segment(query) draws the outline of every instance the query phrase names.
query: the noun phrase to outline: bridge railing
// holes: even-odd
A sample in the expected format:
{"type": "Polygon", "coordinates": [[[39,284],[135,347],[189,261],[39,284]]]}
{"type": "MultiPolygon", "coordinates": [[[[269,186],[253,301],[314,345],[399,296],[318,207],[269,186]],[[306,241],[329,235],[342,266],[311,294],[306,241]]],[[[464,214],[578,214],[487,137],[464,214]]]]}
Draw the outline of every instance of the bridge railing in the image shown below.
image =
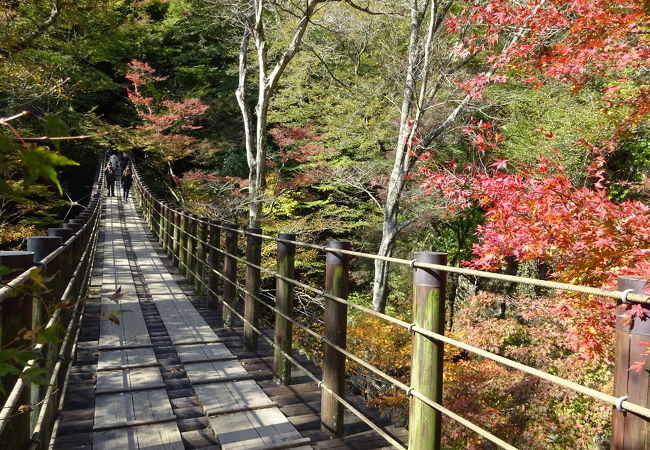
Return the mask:
{"type": "Polygon", "coordinates": [[[0,276],[0,350],[3,354],[3,362],[12,362],[8,355],[15,355],[16,361],[24,361],[24,367],[2,375],[3,392],[0,396],[3,405],[0,414],[0,442],[3,449],[35,449],[48,448],[58,411],[63,404],[69,370],[79,331],[79,325],[89,284],[93,259],[98,237],[103,175],[100,167],[91,191],[89,203],[77,216],[58,227],[48,229],[48,236],[28,237],[26,251],[0,252],[0,265],[13,270],[0,276]]]}
{"type": "Polygon", "coordinates": [[[408,449],[440,448],[441,415],[447,416],[500,447],[510,449],[515,447],[442,405],[442,369],[444,348],[447,344],[600,401],[613,408],[613,431],[612,444],[614,448],[640,448],[639,443],[649,441],[650,437],[636,431],[650,420],[647,395],[650,380],[647,375],[639,377],[629,370],[631,353],[641,338],[650,338],[635,331],[636,319],[630,324],[617,324],[616,344],[615,395],[608,394],[479,348],[444,335],[444,303],[447,272],[590,295],[616,300],[619,314],[624,311],[625,303],[642,305],[650,318],[650,296],[644,294],[647,281],[632,277],[619,277],[619,290],[609,290],[455,267],[446,265],[446,253],[417,252],[412,260],[374,255],[351,250],[348,242],[335,241],[321,245],[297,241],[295,234],[265,235],[258,229],[241,229],[237,224],[225,225],[186,212],[158,199],[145,185],[135,170],[135,189],[144,217],[163,249],[197,290],[207,296],[209,308],[222,307],[225,325],[232,325],[235,316],[244,323],[244,339],[247,350],[255,350],[260,336],[274,347],[274,376],[281,385],[290,383],[293,364],[322,388],[321,428],[334,437],[343,434],[343,407],[347,408],[397,448],[406,448],[399,441],[374,423],[346,400],[344,393],[346,359],[353,361],[402,390],[410,397],[408,449]],[[411,323],[380,313],[347,300],[348,267],[351,257],[385,261],[410,267],[413,271],[414,297],[411,323]],[[404,383],[346,350],[347,311],[350,307],[399,326],[412,336],[412,353],[410,386],[404,383]],[[324,327],[323,335],[295,320],[292,313],[294,286],[325,298],[324,327]],[[313,287],[294,279],[295,247],[312,249],[324,252],[326,259],[325,289],[313,287]],[[292,354],[292,329],[294,325],[323,343],[323,375],[321,380],[297,361],[292,354]],[[273,342],[260,332],[259,319],[262,306],[275,313],[275,332],[273,342]],[[276,270],[266,269],[261,262],[262,241],[277,242],[276,270]],[[276,278],[275,305],[261,299],[261,272],[276,278]],[[246,274],[244,284],[237,281],[237,263],[245,264],[246,274]],[[244,295],[244,314],[236,310],[237,290],[244,295]],[[246,256],[238,256],[238,238],[246,238],[246,256]]]}

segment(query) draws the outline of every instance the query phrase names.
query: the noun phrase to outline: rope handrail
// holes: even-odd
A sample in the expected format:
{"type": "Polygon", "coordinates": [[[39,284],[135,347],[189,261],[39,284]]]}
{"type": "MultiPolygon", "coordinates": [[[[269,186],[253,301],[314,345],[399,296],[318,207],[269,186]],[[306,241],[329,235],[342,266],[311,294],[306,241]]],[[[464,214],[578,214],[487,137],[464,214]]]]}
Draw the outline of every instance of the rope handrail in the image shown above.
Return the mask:
{"type": "MultiPolygon", "coordinates": [[[[51,252],[40,261],[40,263],[46,266],[54,260],[75,243],[76,240],[81,238],[88,224],[93,220],[94,220],[99,210],[99,204],[93,210],[92,214],[87,223],[82,225],[82,227],[73,234],[67,241],[63,242],[61,246],[51,252]]],[[[10,296],[15,289],[28,282],[33,272],[40,268],[39,264],[33,266],[25,270],[4,285],[5,286],[0,286],[0,303],[10,296]]],[[[100,174],[96,182],[92,187],[94,188],[101,185],[103,181],[103,175],[101,172],[101,164],[100,166],[100,174]]]]}
{"type": "MultiPolygon", "coordinates": [[[[226,257],[278,279],[310,291],[341,304],[346,305],[405,328],[409,331],[436,341],[456,347],[485,358],[587,396],[646,419],[650,419],[650,408],[628,401],[626,397],[616,397],[479,348],[420,327],[416,325],[370,309],[278,273],[213,245],[209,242],[204,227],[200,237],[198,230],[194,234],[187,230],[187,222],[177,223],[163,215],[162,203],[145,188],[146,195],[140,195],[140,199],[146,212],[145,217],[150,223],[151,228],[161,241],[165,240],[169,252],[174,235],[193,240],[194,244],[187,241],[187,246],[174,242],[174,253],[178,246],[186,253],[187,263],[178,257],[178,265],[183,267],[206,291],[217,297],[217,293],[210,287],[205,279],[207,272],[213,273],[255,302],[264,306],[280,317],[297,326],[346,358],[359,364],[409,395],[419,399],[441,413],[455,420],[496,444],[505,448],[515,448],[444,407],[416,390],[391,376],[302,324],[242,286],[214,268],[207,260],[208,251],[213,250],[226,257]],[[199,273],[199,264],[203,266],[203,274],[199,273]],[[196,253],[198,247],[205,257],[196,253]],[[198,267],[196,272],[189,265],[198,267]]],[[[620,300],[626,296],[627,301],[650,304],[650,296],[631,292],[597,288],[553,281],[535,279],[465,268],[421,262],[393,257],[386,257],[324,245],[319,245],[283,238],[270,236],[231,225],[225,225],[189,214],[182,210],[174,209],[175,213],[192,221],[191,230],[197,223],[247,236],[284,243],[325,252],[407,265],[412,268],[421,268],[529,285],[620,300]]],[[[253,324],[236,311],[233,306],[224,301],[223,305],[294,363],[287,353],[280,349],[272,342],[253,324]]],[[[143,188],[142,181],[138,177],[139,187],[143,188]]]]}
{"type": "MultiPolygon", "coordinates": [[[[328,340],[325,336],[321,335],[292,318],[248,291],[245,287],[240,284],[228,279],[225,275],[219,272],[215,269],[210,269],[216,274],[242,292],[251,296],[254,300],[288,320],[309,334],[318,339],[319,342],[327,344],[348,358],[356,362],[402,390],[409,395],[417,396],[431,406],[471,429],[480,435],[503,448],[510,449],[516,449],[516,448],[459,415],[447,409],[403,383],[376,367],[328,340]]],[[[284,356],[288,356],[287,353],[278,348],[275,343],[266,338],[262,332],[237,312],[233,306],[224,302],[225,306],[245,323],[249,325],[273,347],[279,349],[284,356]]],[[[205,282],[201,281],[203,286],[214,293],[205,282]]],[[[312,379],[322,386],[324,386],[321,380],[314,378],[312,379]]],[[[365,422],[364,418],[357,414],[354,414],[365,422]]]]}
{"type": "MultiPolygon", "coordinates": [[[[82,269],[86,266],[96,240],[97,231],[99,222],[91,219],[80,231],[84,230],[86,225],[93,224],[92,232],[93,238],[89,239],[71,277],[68,282],[64,291],[57,303],[65,303],[72,294],[82,269]]],[[[8,396],[0,412],[0,436],[4,431],[8,420],[12,412],[16,407],[25,385],[24,379],[19,377],[8,396]]],[[[58,308],[52,315],[45,326],[46,329],[52,326],[60,319],[63,309],[58,308]]],[[[44,350],[48,347],[48,342],[36,344],[32,349],[36,353],[42,354],[44,350]]],[[[37,359],[31,359],[23,368],[21,374],[25,373],[37,363],[37,359]]],[[[96,211],[98,210],[101,203],[98,203],[96,211]]],[[[27,271],[33,270],[33,268],[27,271]]]]}
{"type": "MultiPolygon", "coordinates": [[[[0,288],[0,305],[13,291],[29,281],[33,272],[40,268],[40,265],[35,265],[27,269],[0,288]]],[[[88,224],[84,224],[78,231],[59,247],[50,253],[40,261],[42,264],[47,265],[64,252],[69,247],[73,245],[76,239],[80,239],[88,224]]],[[[88,222],[89,224],[94,218],[97,213],[96,209],[88,222]]]]}
{"type": "MultiPolygon", "coordinates": [[[[50,412],[50,405],[58,406],[62,410],[70,371],[72,365],[70,361],[67,362],[66,378],[63,385],[59,391],[61,400],[59,405],[54,404],[52,398],[57,391],[56,383],[65,361],[74,352],[81,329],[79,323],[85,309],[85,302],[82,301],[82,297],[78,295],[66,332],[55,367],[52,373],[44,399],[32,433],[30,450],[37,450],[41,441],[41,435],[48,432],[46,425],[46,421],[50,412]],[[74,337],[70,340],[74,332],[74,337]],[[70,351],[67,351],[69,345],[70,351]]],[[[86,269],[84,278],[86,282],[85,290],[88,286],[93,265],[93,261],[91,257],[86,265],[86,269]]],[[[94,233],[91,255],[95,253],[98,241],[99,233],[94,233]]],[[[51,435],[51,438],[55,436],[53,429],[51,435]]]]}
{"type": "MultiPolygon", "coordinates": [[[[210,248],[241,263],[259,270],[322,296],[341,303],[390,322],[410,330],[489,359],[515,369],[522,371],[558,385],[578,392],[614,406],[619,402],[616,397],[562,378],[493,353],[478,348],[457,340],[425,330],[407,322],[362,306],[333,295],[295,280],[283,276],[273,271],[252,263],[244,258],[231,254],[200,239],[196,236],[186,232],[188,236],[193,238],[210,248]]],[[[623,400],[622,407],[640,416],[650,419],[650,409],[623,400]]],[[[436,269],[447,266],[417,262],[412,266],[436,269]]],[[[330,251],[346,254],[358,253],[341,249],[322,247],[330,251]]],[[[227,280],[224,275],[214,269],[211,269],[214,273],[227,280]]],[[[256,237],[262,236],[253,232],[249,234],[256,237]]],[[[283,239],[281,240],[290,243],[296,242],[283,239]]],[[[199,260],[206,265],[206,260],[199,260]]],[[[627,297],[632,299],[631,292],[627,297]]],[[[180,262],[186,267],[185,262],[180,262]]]]}
{"type": "MultiPolygon", "coordinates": [[[[474,431],[488,440],[506,449],[517,449],[509,444],[490,433],[423,395],[419,394],[415,390],[360,358],[328,340],[325,336],[321,335],[288,316],[250,292],[240,284],[228,279],[225,275],[211,267],[211,271],[243,293],[248,295],[258,303],[275,312],[317,339],[322,343],[328,345],[348,358],[354,361],[411,395],[420,395],[426,403],[474,431]]],[[[402,445],[395,441],[347,402],[328,388],[321,380],[314,376],[309,377],[320,386],[332,394],[358,417],[391,443],[399,448],[406,449],[402,445]]],[[[309,373],[304,367],[299,364],[288,354],[279,348],[256,327],[235,310],[233,306],[223,301],[224,306],[254,330],[273,347],[277,349],[295,365],[305,372],[309,373]]],[[[215,294],[203,279],[183,261],[179,261],[179,266],[184,266],[186,270],[199,280],[203,287],[215,294]]],[[[224,253],[257,269],[268,270],[225,252],[224,253]]],[[[336,297],[331,296],[353,306],[360,306],[336,297]]],[[[206,264],[208,262],[195,255],[199,262],[206,264]]],[[[210,248],[222,252],[222,250],[208,244],[210,248]]],[[[198,237],[187,234],[198,240],[198,237]]],[[[403,322],[406,327],[409,324],[403,322]]]]}
{"type": "MultiPolygon", "coordinates": [[[[537,279],[466,268],[417,262],[408,259],[383,256],[350,250],[339,249],[300,241],[284,239],[263,234],[255,233],[249,231],[222,225],[215,222],[202,220],[185,213],[179,213],[184,217],[209,225],[214,225],[223,230],[229,230],[247,236],[259,237],[263,239],[292,244],[304,248],[308,248],[326,252],[333,252],[367,259],[383,261],[407,266],[440,270],[446,272],[516,283],[545,288],[585,294],[613,299],[621,299],[623,291],[585,286],[568,283],[537,279]]],[[[650,296],[631,292],[627,294],[627,301],[650,304],[650,296]]],[[[177,227],[172,221],[172,226],[177,227]]]]}
{"type": "Polygon", "coordinates": [[[317,384],[322,389],[327,391],[332,394],[354,414],[362,420],[382,437],[396,447],[403,450],[408,450],[404,446],[371,421],[370,421],[357,409],[335,393],[321,380],[301,364],[291,355],[281,349],[271,340],[263,334],[262,330],[256,327],[242,316],[236,309],[224,302],[224,306],[226,307],[244,323],[248,324],[256,332],[270,345],[274,348],[279,350],[282,354],[305,374],[309,378],[317,384]]]}
{"type": "MultiPolygon", "coordinates": [[[[271,270],[255,265],[243,259],[222,251],[226,255],[257,269],[272,274],[276,277],[300,287],[306,288],[315,293],[368,313],[376,317],[381,318],[414,332],[462,349],[512,368],[533,375],[557,385],[570,389],[614,406],[618,404],[618,398],[594,389],[590,388],[499,355],[446,336],[432,332],[391,316],[381,313],[351,302],[300,282],[283,276],[271,270]]],[[[285,318],[342,353],[346,356],[386,379],[405,391],[410,388],[397,380],[393,382],[390,377],[367,363],[357,360],[355,356],[326,340],[322,340],[323,336],[316,334],[299,323],[280,312],[275,308],[271,307],[273,311],[279,313],[285,318]]],[[[623,408],[643,417],[650,419],[650,409],[623,400],[623,408]]],[[[241,285],[234,283],[215,269],[210,269],[216,274],[226,281],[239,288],[241,285]]],[[[270,306],[257,297],[253,296],[255,300],[266,306],[270,306]]],[[[252,295],[252,294],[241,287],[242,292],[252,295]]]]}
{"type": "Polygon", "coordinates": [[[0,437],[8,433],[17,433],[15,438],[23,447],[40,448],[42,435],[46,438],[51,433],[50,424],[56,411],[53,406],[61,395],[61,371],[63,367],[70,367],[71,343],[79,333],[79,309],[85,299],[81,293],[87,291],[92,265],[92,256],[95,252],[99,231],[99,218],[102,202],[99,188],[104,180],[100,169],[93,185],[92,198],[78,219],[79,229],[73,232],[67,240],[29,268],[20,273],[0,288],[0,304],[10,296],[19,293],[19,298],[13,305],[31,310],[26,323],[21,316],[15,316],[11,323],[29,329],[36,324],[46,329],[53,327],[60,323],[66,326],[61,341],[32,342],[29,350],[40,356],[26,362],[11,385],[0,411],[0,437]],[[11,429],[6,426],[14,419],[31,413],[17,408],[25,392],[32,382],[23,377],[31,370],[38,367],[44,367],[48,373],[48,383],[46,389],[33,391],[30,405],[33,409],[31,427],[11,429]],[[45,316],[41,323],[41,314],[45,314],[44,306],[36,309],[37,302],[41,301],[40,296],[24,289],[32,282],[33,273],[37,270],[43,270],[50,277],[43,280],[47,284],[52,282],[46,298],[48,303],[57,306],[49,317],[45,316]],[[48,266],[54,263],[58,264],[58,259],[62,259],[60,269],[48,271],[48,266]],[[69,316],[66,311],[73,311],[69,316]],[[74,297],[75,301],[68,305],[74,297]]]}

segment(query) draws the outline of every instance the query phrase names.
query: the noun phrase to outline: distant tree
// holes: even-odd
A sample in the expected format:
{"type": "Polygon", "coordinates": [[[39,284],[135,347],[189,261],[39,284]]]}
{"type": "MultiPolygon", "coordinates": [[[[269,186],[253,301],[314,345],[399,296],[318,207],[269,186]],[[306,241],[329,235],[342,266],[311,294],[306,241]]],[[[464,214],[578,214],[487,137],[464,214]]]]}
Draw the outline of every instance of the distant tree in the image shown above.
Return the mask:
{"type": "MultiPolygon", "coordinates": [[[[645,67],[649,57],[643,23],[645,15],[641,0],[632,0],[622,3],[605,0],[586,2],[579,0],[531,0],[523,3],[498,0],[475,3],[450,1],[444,2],[411,2],[411,30],[399,130],[392,173],[388,183],[379,256],[390,256],[396,236],[402,228],[398,222],[401,194],[417,155],[428,149],[473,103],[483,102],[483,92],[490,83],[505,83],[510,75],[521,78],[532,87],[549,79],[571,83],[576,90],[595,80],[611,80],[611,86],[604,91],[613,105],[632,109],[620,130],[636,124],[647,115],[650,94],[645,67]],[[451,103],[452,96],[441,98],[447,91],[441,88],[451,79],[463,94],[451,103]],[[447,57],[431,58],[434,45],[449,49],[447,57]],[[438,105],[447,103],[456,105],[441,115],[438,105]],[[462,71],[464,67],[473,67],[472,71],[462,71]]],[[[376,261],[372,308],[382,311],[386,306],[388,263],[376,261]]]]}
{"type": "Polygon", "coordinates": [[[145,150],[156,152],[159,158],[168,165],[171,176],[175,176],[170,162],[186,157],[192,152],[196,139],[184,133],[185,130],[193,130],[202,128],[194,123],[209,108],[198,98],[186,98],[179,102],[147,95],[146,91],[151,88],[153,83],[165,80],[167,77],[155,75],[156,71],[150,64],[134,60],[128,63],[129,70],[125,76],[132,84],[132,88],[127,88],[128,97],[135,107],[141,120],[142,124],[136,126],[137,136],[134,142],[144,146],[145,150]]]}
{"type": "MultiPolygon", "coordinates": [[[[210,0],[216,5],[227,6],[234,23],[239,24],[242,34],[239,55],[239,84],[235,94],[240,107],[244,124],[246,153],[249,170],[249,226],[256,227],[261,225],[263,196],[266,185],[268,116],[270,101],[286,68],[299,50],[309,24],[327,3],[338,3],[340,0],[309,0],[300,6],[290,1],[248,0],[232,1],[210,0]],[[269,28],[281,26],[288,39],[269,42],[269,28]],[[251,78],[251,60],[255,60],[256,76],[251,78]],[[252,91],[256,91],[255,107],[251,108],[252,102],[249,98],[252,91]],[[254,53],[250,50],[251,39],[255,49],[254,53]]],[[[354,8],[362,10],[367,9],[350,0],[344,2],[354,8]]]]}

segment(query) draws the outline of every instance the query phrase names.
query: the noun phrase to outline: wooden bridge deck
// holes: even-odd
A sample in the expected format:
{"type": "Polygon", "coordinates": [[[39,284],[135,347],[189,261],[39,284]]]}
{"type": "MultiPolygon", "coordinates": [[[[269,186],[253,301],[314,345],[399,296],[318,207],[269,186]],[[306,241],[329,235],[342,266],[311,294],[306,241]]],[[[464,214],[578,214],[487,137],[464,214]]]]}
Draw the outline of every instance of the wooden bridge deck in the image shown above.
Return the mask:
{"type": "MultiPolygon", "coordinates": [[[[56,449],[159,449],[220,448],[226,449],[325,448],[371,449],[388,447],[387,443],[350,413],[346,418],[346,438],[330,439],[319,430],[320,389],[306,377],[295,376],[291,386],[278,386],[272,379],[272,348],[261,341],[257,353],[245,353],[241,339],[241,328],[222,328],[220,312],[206,309],[205,298],[197,296],[164,256],[138,216],[133,200],[124,202],[118,197],[109,197],[104,206],[99,245],[92,274],[91,293],[86,305],[73,365],[68,378],[65,404],[55,442],[56,449]],[[119,325],[101,317],[118,311],[119,325]]],[[[364,406],[362,399],[351,397],[350,401],[382,425],[388,425],[376,412],[364,406]]],[[[407,439],[405,430],[389,426],[387,430],[402,442],[407,439]]]]}

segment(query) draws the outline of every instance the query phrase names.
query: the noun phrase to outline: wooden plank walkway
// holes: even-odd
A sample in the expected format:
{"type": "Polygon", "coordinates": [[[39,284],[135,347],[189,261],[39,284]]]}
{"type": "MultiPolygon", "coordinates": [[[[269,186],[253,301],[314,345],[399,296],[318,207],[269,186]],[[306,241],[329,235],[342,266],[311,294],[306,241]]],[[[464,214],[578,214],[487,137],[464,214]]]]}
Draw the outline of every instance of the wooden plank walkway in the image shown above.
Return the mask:
{"type": "MultiPolygon", "coordinates": [[[[207,310],[204,298],[195,296],[190,287],[165,258],[140,219],[132,200],[124,202],[118,197],[106,198],[98,250],[73,368],[69,377],[66,401],[54,447],[62,449],[153,449],[220,448],[224,449],[325,448],[387,448],[386,442],[353,417],[346,417],[346,438],[330,440],[319,430],[320,389],[304,377],[294,377],[295,385],[278,387],[272,380],[271,347],[263,343],[256,353],[244,353],[240,328],[222,328],[220,312],[207,310]],[[118,313],[118,324],[104,317],[118,313]]],[[[396,437],[405,440],[405,430],[388,427],[396,437]]],[[[375,420],[385,422],[375,411],[369,411],[375,420]]],[[[353,399],[353,403],[364,409],[361,399],[353,399]]]]}

